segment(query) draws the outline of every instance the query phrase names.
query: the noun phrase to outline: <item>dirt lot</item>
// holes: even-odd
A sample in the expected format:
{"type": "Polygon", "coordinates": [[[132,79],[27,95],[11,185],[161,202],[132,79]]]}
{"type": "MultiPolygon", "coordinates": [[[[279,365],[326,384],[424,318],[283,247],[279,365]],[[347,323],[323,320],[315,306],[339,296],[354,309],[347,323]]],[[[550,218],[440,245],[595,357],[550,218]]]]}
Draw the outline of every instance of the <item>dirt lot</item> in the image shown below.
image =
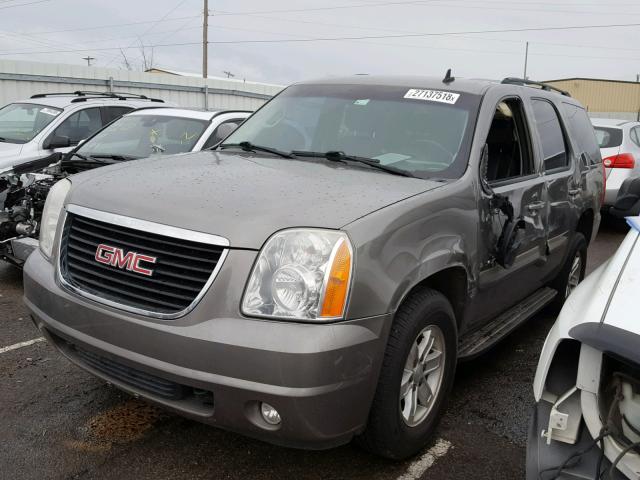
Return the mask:
{"type": "MultiPolygon", "coordinates": [[[[413,461],[394,463],[369,456],[351,445],[325,452],[306,452],[279,448],[215,429],[169,414],[119,392],[68,363],[52,347],[41,341],[0,354],[0,477],[10,479],[160,479],[179,478],[280,479],[284,478],[327,479],[471,479],[523,479],[527,424],[532,401],[532,381],[540,349],[554,319],[542,313],[491,352],[474,361],[460,366],[454,391],[448,410],[431,447],[413,461]]],[[[0,268],[0,349],[40,337],[21,303],[22,290],[21,272],[3,264],[0,268]]],[[[623,238],[623,233],[604,227],[589,252],[590,271],[609,257],[623,238]]]]}

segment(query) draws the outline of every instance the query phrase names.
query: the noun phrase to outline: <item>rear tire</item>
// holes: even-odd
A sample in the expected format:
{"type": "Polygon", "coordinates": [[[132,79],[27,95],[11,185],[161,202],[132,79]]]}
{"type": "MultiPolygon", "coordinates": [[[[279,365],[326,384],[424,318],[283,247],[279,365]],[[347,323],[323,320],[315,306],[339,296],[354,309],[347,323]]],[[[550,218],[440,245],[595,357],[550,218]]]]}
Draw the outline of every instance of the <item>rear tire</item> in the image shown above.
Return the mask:
{"type": "Polygon", "coordinates": [[[366,430],[356,440],[360,446],[373,453],[387,458],[400,460],[414,455],[424,448],[435,430],[453,383],[457,359],[457,331],[452,306],[440,292],[425,288],[410,295],[401,306],[396,314],[390,333],[381,371],[366,430]]]}
{"type": "Polygon", "coordinates": [[[569,252],[564,265],[561,271],[551,284],[552,288],[556,289],[558,293],[550,306],[554,313],[559,313],[569,295],[578,285],[584,278],[586,269],[587,255],[587,244],[583,233],[575,232],[570,242],[569,252]]]}

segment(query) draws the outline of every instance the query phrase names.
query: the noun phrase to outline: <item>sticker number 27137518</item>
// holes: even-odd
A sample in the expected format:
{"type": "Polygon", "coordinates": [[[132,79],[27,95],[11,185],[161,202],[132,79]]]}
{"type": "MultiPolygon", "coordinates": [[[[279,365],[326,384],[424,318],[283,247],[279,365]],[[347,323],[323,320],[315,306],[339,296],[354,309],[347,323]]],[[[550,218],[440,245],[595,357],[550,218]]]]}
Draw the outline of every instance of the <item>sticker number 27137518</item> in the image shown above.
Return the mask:
{"type": "Polygon", "coordinates": [[[416,89],[410,89],[403,97],[407,99],[412,99],[430,101],[445,103],[450,104],[455,104],[460,96],[460,94],[456,93],[441,91],[434,90],[416,89]]]}

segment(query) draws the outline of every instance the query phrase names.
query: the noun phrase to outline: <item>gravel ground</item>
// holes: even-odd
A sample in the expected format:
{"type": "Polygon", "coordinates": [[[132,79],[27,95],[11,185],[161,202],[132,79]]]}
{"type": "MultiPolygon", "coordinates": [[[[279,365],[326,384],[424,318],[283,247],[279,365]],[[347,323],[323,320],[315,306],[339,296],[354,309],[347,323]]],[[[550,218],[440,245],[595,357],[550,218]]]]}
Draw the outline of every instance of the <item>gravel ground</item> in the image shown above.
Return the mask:
{"type": "MultiPolygon", "coordinates": [[[[543,313],[534,318],[490,352],[471,362],[460,365],[452,399],[431,447],[413,461],[394,463],[373,457],[351,446],[320,452],[308,452],[279,448],[208,427],[165,412],[121,393],[73,366],[44,341],[0,354],[0,477],[15,479],[150,479],[189,478],[270,479],[275,478],[334,479],[465,479],[484,480],[524,478],[524,463],[529,413],[532,405],[532,381],[542,343],[554,319],[543,313]]],[[[3,264],[0,268],[0,348],[39,337],[22,304],[21,272],[3,264]]],[[[589,270],[594,268],[613,254],[624,235],[606,225],[589,251],[589,270]]]]}

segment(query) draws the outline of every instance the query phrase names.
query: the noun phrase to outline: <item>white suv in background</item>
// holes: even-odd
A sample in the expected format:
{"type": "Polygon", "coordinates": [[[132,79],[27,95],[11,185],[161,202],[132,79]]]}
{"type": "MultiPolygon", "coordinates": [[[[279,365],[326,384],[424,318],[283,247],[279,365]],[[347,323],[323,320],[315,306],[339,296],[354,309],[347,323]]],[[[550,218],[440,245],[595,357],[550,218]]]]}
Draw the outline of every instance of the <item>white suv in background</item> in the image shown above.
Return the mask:
{"type": "Polygon", "coordinates": [[[45,157],[56,152],[65,153],[115,119],[132,110],[146,106],[162,104],[162,100],[148,98],[144,96],[129,94],[78,91],[71,93],[50,93],[33,95],[30,99],[8,104],[0,109],[0,171],[37,159],[45,157]]]}
{"type": "Polygon", "coordinates": [[[607,176],[605,198],[603,207],[607,209],[615,203],[621,184],[628,178],[640,176],[640,122],[627,121],[616,119],[607,119],[593,118],[592,120],[607,176]]]}

